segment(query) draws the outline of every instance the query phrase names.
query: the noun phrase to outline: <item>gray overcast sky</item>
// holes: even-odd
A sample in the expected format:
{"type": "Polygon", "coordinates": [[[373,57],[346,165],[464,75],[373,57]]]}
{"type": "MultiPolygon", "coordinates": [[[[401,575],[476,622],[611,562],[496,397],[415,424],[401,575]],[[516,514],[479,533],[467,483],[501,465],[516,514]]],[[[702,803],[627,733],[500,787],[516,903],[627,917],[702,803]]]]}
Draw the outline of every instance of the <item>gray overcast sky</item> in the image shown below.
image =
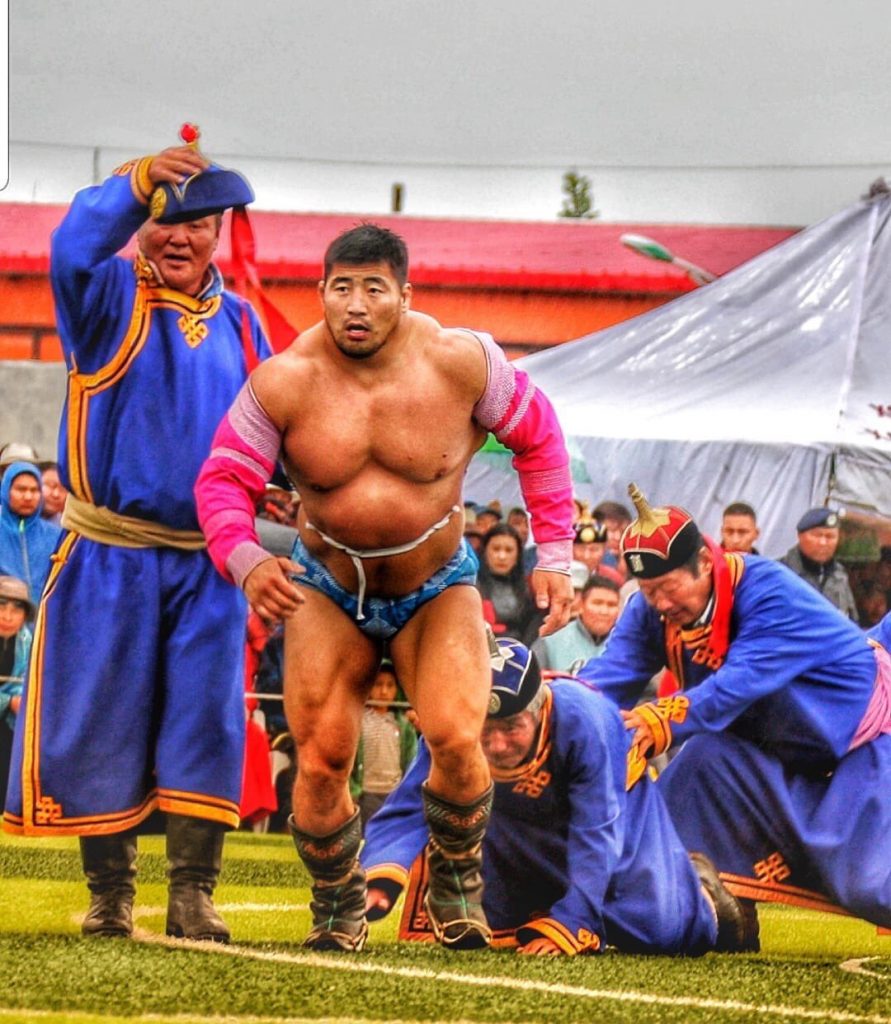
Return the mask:
{"type": "Polygon", "coordinates": [[[609,2],[602,0],[339,0],[335,3],[283,0],[10,0],[10,142],[117,148],[137,154],[171,144],[176,126],[186,116],[200,123],[209,153],[354,163],[454,166],[625,168],[860,168],[860,184],[891,169],[888,132],[891,125],[891,23],[886,0],[754,0],[732,5],[716,0],[609,2]]]}

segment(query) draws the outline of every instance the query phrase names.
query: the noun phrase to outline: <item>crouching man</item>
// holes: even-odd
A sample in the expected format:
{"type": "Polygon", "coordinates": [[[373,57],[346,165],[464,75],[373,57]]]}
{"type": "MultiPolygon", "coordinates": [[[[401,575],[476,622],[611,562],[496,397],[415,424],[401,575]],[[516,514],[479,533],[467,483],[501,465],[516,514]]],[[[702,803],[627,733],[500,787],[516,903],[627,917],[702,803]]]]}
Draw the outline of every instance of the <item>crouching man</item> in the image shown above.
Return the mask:
{"type": "MultiPolygon", "coordinates": [[[[696,956],[711,950],[732,951],[758,948],[739,902],[725,890],[707,857],[684,850],[654,784],[646,777],[626,792],[629,739],[616,706],[579,681],[568,678],[544,683],[534,654],[516,640],[501,637],[493,654],[492,687],[482,743],[495,786],[492,814],[483,843],[483,905],[497,945],[517,947],[520,953],[534,955],[596,953],[609,944],[625,952],[696,956]]],[[[399,937],[422,939],[430,932],[423,909],[426,872],[422,853],[426,839],[421,788],[430,764],[423,743],[414,765],[369,825],[362,860],[368,878],[368,919],[379,919],[390,910],[403,887],[409,886],[399,937]]]]}

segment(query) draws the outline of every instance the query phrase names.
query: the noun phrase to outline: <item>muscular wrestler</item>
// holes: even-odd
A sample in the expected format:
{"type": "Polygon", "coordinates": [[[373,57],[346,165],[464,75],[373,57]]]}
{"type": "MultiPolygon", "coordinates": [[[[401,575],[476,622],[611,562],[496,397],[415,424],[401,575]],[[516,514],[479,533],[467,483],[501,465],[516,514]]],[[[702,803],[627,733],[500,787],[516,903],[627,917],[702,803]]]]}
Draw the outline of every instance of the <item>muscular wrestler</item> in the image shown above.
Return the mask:
{"type": "Polygon", "coordinates": [[[565,446],[552,407],[522,372],[515,371],[489,336],[465,330],[445,330],[430,317],[411,311],[407,248],[397,235],[369,223],[340,235],[328,248],[319,290],[324,317],[284,353],[258,368],[222,423],[196,489],[200,517],[212,557],[223,574],[242,585],[252,606],[267,619],[286,618],[285,691],[287,717],[299,751],[290,825],[298,851],[313,877],[313,927],[305,944],[316,949],[362,949],[366,935],[364,874],[358,864],[359,816],[349,795],[348,778],[360,732],[362,709],[386,640],[399,677],[417,713],[432,756],[423,799],[431,838],[427,856],[432,880],[427,908],[439,940],[450,949],[486,946],[491,936],[481,905],[480,847],[491,805],[493,787],[479,741],[489,693],[489,662],[479,595],[473,585],[477,561],[464,541],[460,489],[467,464],[490,430],[513,450],[539,550],[533,586],[539,608],[550,608],[543,629],[549,633],[567,621],[570,603],[571,483],[565,446]],[[256,544],[252,504],[280,456],[302,498],[293,561],[272,557],[256,544]]]}

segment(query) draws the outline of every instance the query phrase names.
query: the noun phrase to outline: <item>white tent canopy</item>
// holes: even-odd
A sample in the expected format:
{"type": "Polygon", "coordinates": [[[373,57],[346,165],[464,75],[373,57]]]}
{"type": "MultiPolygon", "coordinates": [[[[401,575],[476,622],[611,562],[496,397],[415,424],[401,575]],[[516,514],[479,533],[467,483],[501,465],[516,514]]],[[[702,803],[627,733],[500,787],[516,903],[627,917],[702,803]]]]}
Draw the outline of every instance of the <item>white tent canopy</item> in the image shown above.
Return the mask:
{"type": "MultiPolygon", "coordinates": [[[[891,517],[891,199],[887,192],[863,201],[798,234],[709,285],[632,320],[518,361],[553,402],[574,454],[582,457],[591,483],[577,483],[577,494],[594,502],[607,498],[627,502],[627,483],[635,480],[654,503],[679,503],[693,512],[705,532],[717,533],[723,507],[741,499],[757,508],[764,553],[777,556],[795,541],[794,525],[802,511],[827,499],[836,506],[891,517]]],[[[464,492],[475,500],[519,503],[519,488],[505,461],[477,455],[471,466],[464,492]]]]}

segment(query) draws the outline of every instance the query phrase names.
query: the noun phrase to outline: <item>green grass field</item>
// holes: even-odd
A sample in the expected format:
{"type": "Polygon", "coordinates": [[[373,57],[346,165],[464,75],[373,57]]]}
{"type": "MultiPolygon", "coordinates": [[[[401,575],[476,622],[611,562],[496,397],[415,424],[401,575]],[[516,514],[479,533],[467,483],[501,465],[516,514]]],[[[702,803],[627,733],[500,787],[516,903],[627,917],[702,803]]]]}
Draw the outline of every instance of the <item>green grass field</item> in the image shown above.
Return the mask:
{"type": "Polygon", "coordinates": [[[299,945],[309,926],[307,879],[286,836],[228,835],[223,876],[216,898],[233,932],[233,944],[227,948],[168,941],[163,937],[166,896],[162,839],[140,838],[137,941],[81,939],[78,920],[87,900],[75,840],[26,840],[0,836],[0,1023],[73,1024],[160,1021],[257,1024],[288,1021],[491,1022],[632,1022],[636,1024],[727,1021],[739,1022],[824,1021],[891,1024],[891,937],[877,936],[875,927],[853,919],[762,905],[762,953],[753,956],[710,955],[698,960],[620,956],[534,960],[508,951],[450,955],[437,947],[395,942],[396,914],[372,927],[368,948],[362,955],[312,954],[299,945]]]}

